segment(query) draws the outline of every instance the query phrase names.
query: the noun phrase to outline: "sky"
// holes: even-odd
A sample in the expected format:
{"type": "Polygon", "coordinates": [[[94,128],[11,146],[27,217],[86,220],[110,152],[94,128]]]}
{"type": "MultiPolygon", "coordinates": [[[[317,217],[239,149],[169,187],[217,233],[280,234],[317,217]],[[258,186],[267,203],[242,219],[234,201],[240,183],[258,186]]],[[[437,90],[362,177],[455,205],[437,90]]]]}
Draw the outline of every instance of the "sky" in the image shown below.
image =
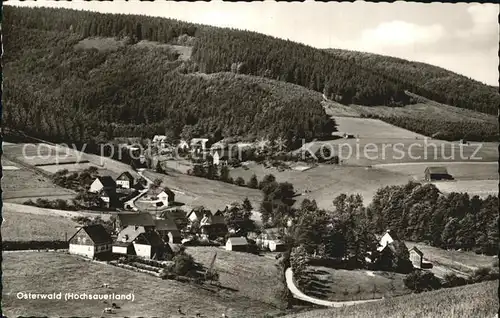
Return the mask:
{"type": "Polygon", "coordinates": [[[423,4],[398,1],[394,3],[368,3],[360,1],[349,3],[307,1],[302,3],[278,3],[271,1],[248,3],[231,3],[219,1],[205,2],[184,2],[166,1],[146,2],[117,0],[108,2],[74,0],[70,2],[40,0],[24,2],[10,0],[7,4],[12,5],[61,7],[110,13],[138,14],[164,17],[217,26],[250,30],[310,45],[319,48],[337,48],[383,54],[436,65],[464,75],[490,85],[498,86],[499,76],[498,68],[499,32],[498,16],[500,6],[492,4],[442,3],[423,4]]]}

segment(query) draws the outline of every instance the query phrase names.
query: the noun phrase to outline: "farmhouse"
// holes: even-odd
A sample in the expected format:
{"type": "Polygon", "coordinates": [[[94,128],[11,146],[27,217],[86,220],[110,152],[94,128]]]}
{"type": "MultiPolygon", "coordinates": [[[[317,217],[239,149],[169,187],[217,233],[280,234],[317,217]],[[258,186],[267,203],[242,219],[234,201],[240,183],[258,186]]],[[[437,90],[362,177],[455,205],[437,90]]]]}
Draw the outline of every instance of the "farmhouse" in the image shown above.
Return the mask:
{"type": "Polygon", "coordinates": [[[206,148],[206,144],[208,141],[208,139],[204,138],[192,138],[190,144],[191,152],[194,154],[199,154],[203,152],[206,148]]]}
{"type": "Polygon", "coordinates": [[[99,197],[101,201],[101,206],[105,208],[119,207],[118,204],[119,201],[116,192],[115,192],[111,190],[101,189],[98,193],[99,197]]]}
{"type": "Polygon", "coordinates": [[[256,244],[262,249],[268,249],[271,251],[281,251],[285,246],[283,242],[281,240],[281,233],[280,235],[281,230],[278,228],[269,228],[269,229],[262,230],[264,231],[257,237],[256,242],[256,244]]]}
{"type": "Polygon", "coordinates": [[[112,192],[116,191],[116,182],[109,176],[98,176],[90,186],[89,191],[89,192],[93,193],[97,193],[102,190],[112,191],[112,192]]]}
{"type": "Polygon", "coordinates": [[[248,249],[248,242],[245,237],[231,237],[227,239],[225,247],[227,251],[247,251],[248,249]]]}
{"type": "Polygon", "coordinates": [[[182,239],[180,231],[178,230],[177,226],[173,220],[166,218],[168,219],[156,219],[155,222],[155,227],[156,231],[160,234],[160,236],[165,242],[178,244],[179,242],[180,244],[182,239]]]}
{"type": "Polygon", "coordinates": [[[151,200],[158,200],[162,202],[166,206],[170,204],[175,201],[175,193],[168,188],[166,187],[162,187],[164,188],[158,188],[149,190],[148,194],[151,200]]]}
{"type": "Polygon", "coordinates": [[[119,187],[126,189],[132,188],[134,184],[134,177],[127,171],[125,171],[116,178],[116,185],[119,187]]]}
{"type": "Polygon", "coordinates": [[[427,167],[424,172],[425,174],[425,181],[446,180],[452,180],[453,178],[448,172],[446,168],[444,167],[427,167]]]}
{"type": "Polygon", "coordinates": [[[167,250],[163,241],[160,236],[155,230],[140,226],[133,226],[131,225],[120,231],[116,240],[112,247],[113,253],[117,254],[134,255],[149,259],[162,259],[167,250]]]}
{"type": "Polygon", "coordinates": [[[69,253],[72,254],[84,256],[93,259],[110,253],[112,248],[112,238],[102,225],[98,224],[96,225],[92,225],[81,227],[69,240],[69,253]]]}
{"type": "Polygon", "coordinates": [[[148,213],[120,213],[116,215],[115,227],[118,233],[125,228],[129,226],[141,226],[147,229],[154,228],[155,222],[152,215],[148,213]]]}
{"type": "Polygon", "coordinates": [[[423,253],[416,247],[414,247],[409,250],[409,256],[414,268],[422,268],[423,260],[423,253]]]}
{"type": "Polygon", "coordinates": [[[187,215],[188,220],[191,222],[201,222],[206,213],[210,213],[210,211],[201,206],[200,206],[193,208],[187,215]]]}
{"type": "Polygon", "coordinates": [[[210,211],[206,211],[204,216],[200,222],[200,226],[201,234],[210,237],[221,237],[227,234],[228,230],[224,217],[221,211],[217,211],[213,216],[210,211]]]}

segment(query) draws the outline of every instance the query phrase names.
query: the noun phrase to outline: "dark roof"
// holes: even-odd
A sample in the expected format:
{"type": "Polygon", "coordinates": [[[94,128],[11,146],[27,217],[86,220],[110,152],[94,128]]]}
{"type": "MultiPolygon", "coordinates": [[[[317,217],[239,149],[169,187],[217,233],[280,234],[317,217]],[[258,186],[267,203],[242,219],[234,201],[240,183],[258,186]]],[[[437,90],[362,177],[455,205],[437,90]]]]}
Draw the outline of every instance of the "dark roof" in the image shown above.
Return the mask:
{"type": "Polygon", "coordinates": [[[140,243],[138,244],[146,244],[154,246],[162,245],[163,241],[160,236],[156,231],[151,230],[147,231],[144,227],[140,226],[129,226],[120,231],[116,240],[117,243],[130,243],[137,239],[140,243]]]}
{"type": "Polygon", "coordinates": [[[120,213],[118,214],[117,215],[117,219],[120,223],[122,227],[125,227],[130,225],[139,226],[155,226],[155,223],[153,218],[151,214],[147,213],[120,213]]]}
{"type": "Polygon", "coordinates": [[[178,229],[174,221],[170,219],[166,218],[168,219],[158,219],[154,220],[155,222],[155,226],[156,230],[167,231],[178,231],[178,229]]]}
{"type": "Polygon", "coordinates": [[[109,176],[100,176],[98,177],[97,177],[100,181],[103,186],[106,187],[116,187],[116,183],[114,179],[113,181],[113,178],[109,176]]]}
{"type": "Polygon", "coordinates": [[[426,170],[428,172],[431,174],[446,174],[447,176],[448,172],[447,169],[444,167],[427,167],[426,170]]]}
{"type": "Polygon", "coordinates": [[[76,234],[82,230],[86,232],[91,239],[95,244],[107,243],[112,241],[112,239],[110,235],[106,230],[101,224],[94,224],[96,225],[91,225],[85,226],[79,229],[70,239],[71,240],[76,234]]]}
{"type": "Polygon", "coordinates": [[[131,181],[135,180],[134,179],[134,178],[130,172],[126,171],[122,173],[116,178],[117,180],[121,178],[122,176],[127,178],[131,181]]]}
{"type": "Polygon", "coordinates": [[[422,252],[415,246],[411,248],[410,251],[414,250],[412,251],[414,251],[421,256],[423,256],[423,252],[422,252]]]}
{"type": "Polygon", "coordinates": [[[206,212],[209,216],[211,216],[211,212],[210,211],[205,209],[201,206],[199,206],[194,208],[187,214],[187,216],[185,217],[189,218],[190,216],[190,215],[194,213],[197,217],[197,218],[201,220],[205,215],[206,212]]]}
{"type": "Polygon", "coordinates": [[[232,246],[244,245],[248,245],[248,243],[245,237],[230,237],[229,239],[228,237],[228,242],[230,242],[232,246]]]}

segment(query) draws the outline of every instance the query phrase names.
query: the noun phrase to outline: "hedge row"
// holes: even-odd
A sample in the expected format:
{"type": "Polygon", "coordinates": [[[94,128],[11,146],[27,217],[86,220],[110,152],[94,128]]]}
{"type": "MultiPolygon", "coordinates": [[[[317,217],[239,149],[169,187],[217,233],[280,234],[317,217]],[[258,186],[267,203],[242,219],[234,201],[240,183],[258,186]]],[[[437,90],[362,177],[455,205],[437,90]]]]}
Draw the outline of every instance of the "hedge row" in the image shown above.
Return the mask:
{"type": "Polygon", "coordinates": [[[144,269],[139,268],[135,266],[124,264],[120,263],[116,261],[111,261],[110,264],[112,264],[114,266],[120,267],[126,269],[132,270],[138,272],[148,274],[157,277],[159,277],[159,274],[156,272],[144,269]]]}
{"type": "Polygon", "coordinates": [[[62,240],[56,240],[54,241],[2,241],[2,248],[4,251],[9,250],[30,250],[51,249],[55,249],[53,250],[62,249],[69,249],[69,242],[62,240]]]}

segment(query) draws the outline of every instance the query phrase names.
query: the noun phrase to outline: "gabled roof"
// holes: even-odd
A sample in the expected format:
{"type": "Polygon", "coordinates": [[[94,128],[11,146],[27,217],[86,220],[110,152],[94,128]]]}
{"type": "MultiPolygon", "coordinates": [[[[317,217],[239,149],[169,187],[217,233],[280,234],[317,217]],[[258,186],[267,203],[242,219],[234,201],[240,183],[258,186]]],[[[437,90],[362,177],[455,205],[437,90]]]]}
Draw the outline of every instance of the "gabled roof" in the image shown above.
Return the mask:
{"type": "Polygon", "coordinates": [[[205,215],[205,213],[211,215],[211,213],[210,211],[205,209],[201,206],[200,206],[193,208],[187,215],[186,217],[189,218],[193,213],[195,214],[197,218],[201,220],[205,215]]]}
{"type": "Polygon", "coordinates": [[[448,172],[446,168],[444,167],[427,167],[426,170],[428,172],[431,174],[448,174],[448,172]]]}
{"type": "Polygon", "coordinates": [[[423,256],[423,252],[419,250],[415,245],[414,247],[413,247],[408,251],[412,251],[412,250],[414,251],[421,256],[423,256]]]}
{"type": "Polygon", "coordinates": [[[122,176],[125,177],[131,181],[135,180],[134,179],[134,178],[130,172],[126,171],[124,172],[123,172],[115,179],[117,180],[121,178],[122,176]]]}
{"type": "Polygon", "coordinates": [[[223,213],[220,211],[218,211],[214,214],[213,214],[211,218],[212,224],[225,224],[225,219],[223,213]]]}
{"type": "Polygon", "coordinates": [[[237,246],[248,245],[248,242],[245,237],[231,237],[226,240],[232,244],[230,245],[237,246]]]}
{"type": "Polygon", "coordinates": [[[135,241],[139,241],[139,244],[145,244],[155,246],[162,245],[163,241],[160,236],[156,231],[151,230],[147,231],[144,227],[140,226],[128,226],[121,231],[118,235],[116,242],[121,244],[126,243],[131,243],[135,241]]]}
{"type": "Polygon", "coordinates": [[[109,176],[101,176],[97,177],[101,183],[104,187],[116,187],[116,183],[114,179],[113,181],[113,178],[109,176]]]}
{"type": "Polygon", "coordinates": [[[85,231],[94,243],[97,244],[107,243],[112,241],[112,239],[110,235],[106,230],[101,224],[96,224],[94,225],[90,225],[82,227],[68,240],[70,240],[78,233],[81,231],[85,231]]]}
{"type": "Polygon", "coordinates": [[[117,219],[120,223],[122,227],[125,227],[130,225],[139,226],[154,226],[155,224],[154,220],[151,214],[147,213],[120,213],[118,214],[117,215],[117,219]]]}
{"type": "Polygon", "coordinates": [[[168,219],[158,219],[154,220],[155,222],[155,229],[160,231],[178,231],[178,230],[177,226],[173,220],[166,218],[168,219]]]}

